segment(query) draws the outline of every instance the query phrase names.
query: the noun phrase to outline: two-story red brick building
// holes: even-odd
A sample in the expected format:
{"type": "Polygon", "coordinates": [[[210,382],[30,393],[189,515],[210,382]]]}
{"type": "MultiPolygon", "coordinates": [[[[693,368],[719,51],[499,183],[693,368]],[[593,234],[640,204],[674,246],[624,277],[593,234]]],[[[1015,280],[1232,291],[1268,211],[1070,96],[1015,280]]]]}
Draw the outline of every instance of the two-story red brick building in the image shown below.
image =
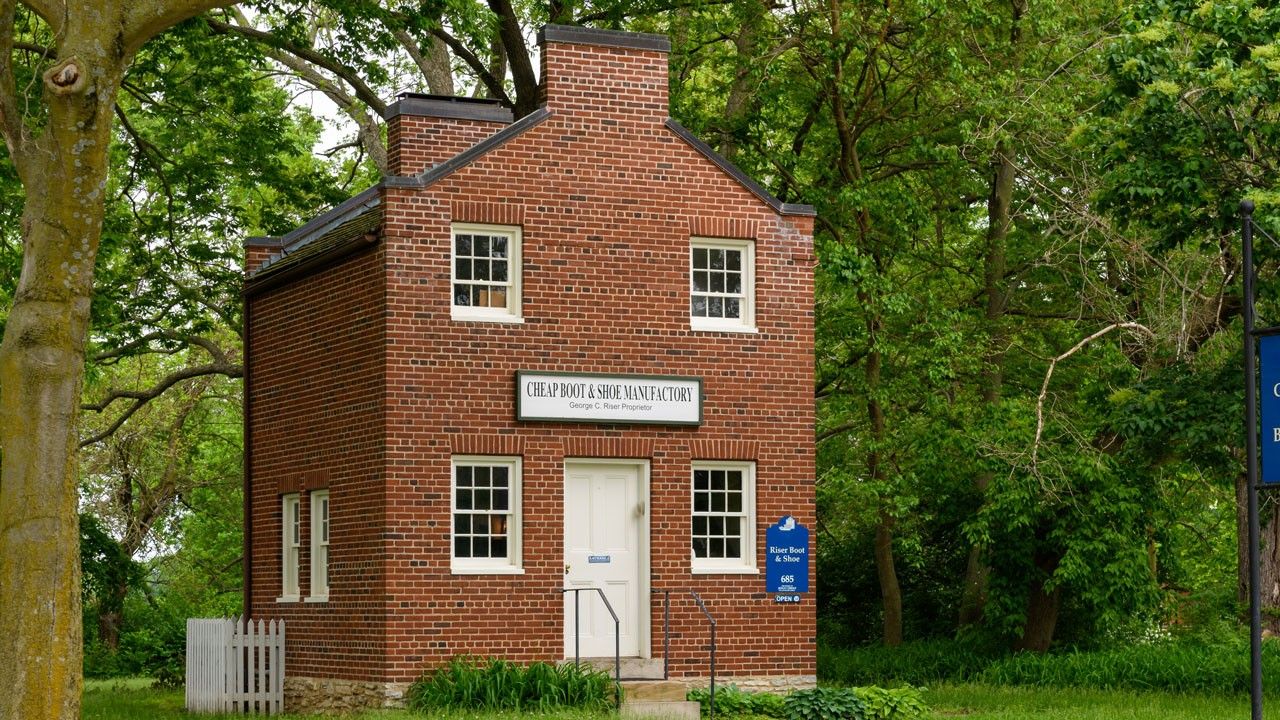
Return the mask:
{"type": "MultiPolygon", "coordinates": [[[[766,531],[785,516],[814,525],[812,207],[781,203],[668,117],[667,39],[660,36],[549,26],[541,34],[545,105],[513,123],[510,110],[488,101],[405,95],[388,112],[391,172],[382,182],[285,236],[248,242],[246,285],[246,606],[251,617],[287,619],[289,692],[313,705],[323,692],[380,705],[427,669],[459,654],[554,660],[614,654],[614,624],[593,592],[581,596],[581,628],[575,633],[570,587],[601,587],[620,616],[620,652],[637,667],[661,666],[664,651],[663,590],[671,591],[668,663],[672,677],[696,679],[707,675],[708,625],[687,591],[697,590],[718,622],[718,675],[742,686],[811,686],[815,677],[815,615],[812,595],[781,596],[766,591],[766,531]]],[[[811,569],[811,549],[787,559],[811,569]]]]}

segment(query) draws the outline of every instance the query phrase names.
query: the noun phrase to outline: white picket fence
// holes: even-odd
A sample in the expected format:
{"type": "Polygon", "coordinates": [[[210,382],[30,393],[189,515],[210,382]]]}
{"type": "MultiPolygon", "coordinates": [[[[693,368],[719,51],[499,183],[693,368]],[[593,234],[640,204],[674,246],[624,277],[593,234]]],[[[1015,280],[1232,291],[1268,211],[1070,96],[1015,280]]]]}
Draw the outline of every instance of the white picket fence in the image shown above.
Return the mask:
{"type": "Polygon", "coordinates": [[[186,689],[186,708],[189,712],[277,714],[283,712],[283,683],[285,675],[285,621],[247,621],[243,618],[219,619],[187,619],[186,689]]]}

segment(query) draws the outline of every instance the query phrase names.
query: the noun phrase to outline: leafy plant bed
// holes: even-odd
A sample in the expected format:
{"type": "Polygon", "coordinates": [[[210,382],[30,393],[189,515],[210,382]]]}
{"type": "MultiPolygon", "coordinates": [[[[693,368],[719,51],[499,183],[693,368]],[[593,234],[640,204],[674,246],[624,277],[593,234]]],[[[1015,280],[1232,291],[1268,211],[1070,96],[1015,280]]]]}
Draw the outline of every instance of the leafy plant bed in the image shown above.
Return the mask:
{"type": "MultiPolygon", "coordinates": [[[[717,690],[715,697],[715,714],[717,718],[771,718],[775,720],[911,720],[924,717],[928,709],[923,699],[921,689],[906,687],[888,689],[877,687],[844,688],[826,687],[791,692],[784,696],[761,692],[757,693],[744,691],[731,685],[717,690]]],[[[709,690],[696,689],[689,692],[687,699],[701,703],[703,717],[710,717],[711,698],[709,690]]]]}
{"type": "MultiPolygon", "coordinates": [[[[932,687],[924,694],[935,712],[929,717],[939,720],[952,718],[970,720],[1237,720],[1249,717],[1249,697],[1084,689],[1011,688],[979,684],[957,684],[932,687]]],[[[1280,720],[1280,705],[1269,699],[1264,716],[1268,720],[1280,720]]]]}
{"type": "Polygon", "coordinates": [[[448,710],[520,710],[544,712],[564,708],[603,710],[615,704],[615,684],[607,673],[569,664],[557,666],[540,661],[524,666],[498,659],[482,660],[470,657],[455,658],[447,665],[429,673],[412,685],[406,695],[409,709],[421,712],[448,710]]]}

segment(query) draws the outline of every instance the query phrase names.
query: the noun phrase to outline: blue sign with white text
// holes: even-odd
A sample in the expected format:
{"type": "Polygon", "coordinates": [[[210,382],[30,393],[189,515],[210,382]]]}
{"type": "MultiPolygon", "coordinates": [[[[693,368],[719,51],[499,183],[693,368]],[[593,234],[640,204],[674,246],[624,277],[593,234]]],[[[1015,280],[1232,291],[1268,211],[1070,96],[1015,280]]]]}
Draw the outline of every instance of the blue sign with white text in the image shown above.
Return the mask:
{"type": "Polygon", "coordinates": [[[801,593],[808,592],[809,580],[809,529],[797,522],[794,517],[788,515],[781,518],[777,524],[766,529],[766,555],[765,559],[766,593],[801,593]]]}
{"type": "Polygon", "coordinates": [[[1259,389],[1260,403],[1260,416],[1261,482],[1265,484],[1272,483],[1280,483],[1280,335],[1266,335],[1259,338],[1259,363],[1261,380],[1259,389]]]}

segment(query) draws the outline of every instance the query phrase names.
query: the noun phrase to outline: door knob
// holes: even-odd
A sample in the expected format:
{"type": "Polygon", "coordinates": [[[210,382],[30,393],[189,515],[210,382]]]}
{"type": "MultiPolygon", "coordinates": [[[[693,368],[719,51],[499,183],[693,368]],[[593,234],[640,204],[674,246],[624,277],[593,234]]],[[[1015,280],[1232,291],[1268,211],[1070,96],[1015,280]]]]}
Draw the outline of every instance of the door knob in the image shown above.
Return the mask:
{"type": "Polygon", "coordinates": [[[567,564],[565,566],[565,571],[564,571],[566,575],[569,574],[571,565],[567,564]]]}

